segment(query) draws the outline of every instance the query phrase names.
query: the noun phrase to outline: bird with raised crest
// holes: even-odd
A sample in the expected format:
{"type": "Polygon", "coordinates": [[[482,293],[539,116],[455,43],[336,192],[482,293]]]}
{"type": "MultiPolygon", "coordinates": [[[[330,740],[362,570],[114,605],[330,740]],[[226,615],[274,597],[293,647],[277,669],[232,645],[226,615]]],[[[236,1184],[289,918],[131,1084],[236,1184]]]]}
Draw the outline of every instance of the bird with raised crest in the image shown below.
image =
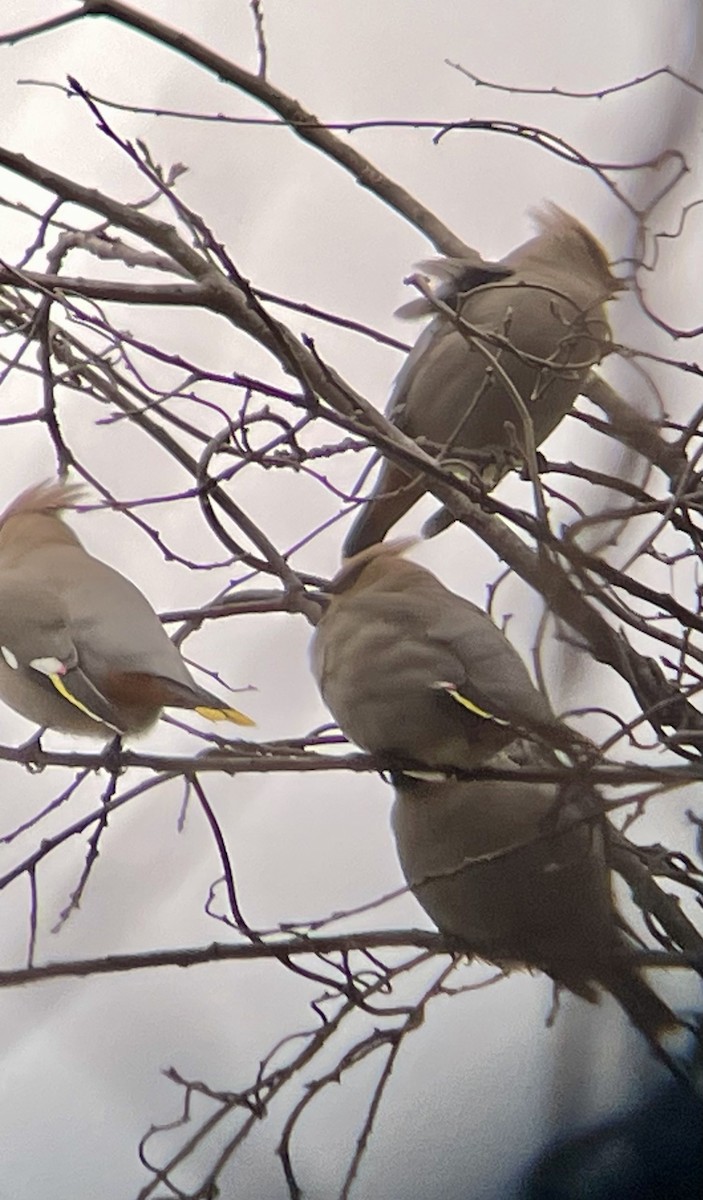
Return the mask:
{"type": "MultiPolygon", "coordinates": [[[[610,349],[610,330],[603,305],[625,286],[611,272],[603,247],[579,221],[551,203],[535,214],[539,233],[498,262],[486,262],[476,252],[466,258],[444,259],[420,265],[442,281],[434,296],[451,312],[439,311],[424,297],[401,307],[399,315],[414,317],[435,314],[411,351],[396,380],[386,410],[387,418],[455,474],[474,476],[487,490],[495,486],[510,468],[528,462],[524,410],[530,423],[529,439],[538,447],[571,409],[590,371],[610,349]]],[[[412,475],[389,460],[384,460],[369,498],[364,501],[345,541],[344,554],[350,556],[381,540],[424,493],[423,475],[412,475]]],[[[443,509],[424,527],[428,536],[438,532],[454,519],[443,509]]]]}
{"type": "Polygon", "coordinates": [[[96,737],[141,733],[154,724],[165,706],[192,710],[211,720],[228,720],[240,725],[254,725],[253,720],[198,685],[144,594],[118,571],[89,554],[60,514],[81,496],[82,487],[57,481],[32,486],[16,498],[0,517],[0,698],[17,712],[45,728],[96,737]]]}

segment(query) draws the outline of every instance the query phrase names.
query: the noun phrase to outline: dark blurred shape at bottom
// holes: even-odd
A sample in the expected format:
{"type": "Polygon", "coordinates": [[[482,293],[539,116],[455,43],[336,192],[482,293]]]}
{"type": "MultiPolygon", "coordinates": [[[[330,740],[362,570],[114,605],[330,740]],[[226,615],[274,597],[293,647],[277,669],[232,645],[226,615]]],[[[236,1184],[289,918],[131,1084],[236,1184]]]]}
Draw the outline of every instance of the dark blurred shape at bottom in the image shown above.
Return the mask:
{"type": "Polygon", "coordinates": [[[679,1084],[673,1082],[663,1087],[629,1115],[606,1122],[587,1132],[568,1139],[547,1150],[531,1169],[520,1194],[522,1200],[696,1200],[703,1195],[703,1100],[679,1084]]]}

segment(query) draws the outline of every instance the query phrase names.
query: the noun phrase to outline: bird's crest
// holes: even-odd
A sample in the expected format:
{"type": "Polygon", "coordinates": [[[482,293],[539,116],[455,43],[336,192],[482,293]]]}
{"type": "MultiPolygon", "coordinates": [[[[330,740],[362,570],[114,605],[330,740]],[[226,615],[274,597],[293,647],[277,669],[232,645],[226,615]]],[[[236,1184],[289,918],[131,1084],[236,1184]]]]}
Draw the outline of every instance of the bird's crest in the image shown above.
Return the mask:
{"type": "Polygon", "coordinates": [[[342,567],[332,581],[327,591],[333,595],[345,591],[354,584],[362,572],[370,563],[383,558],[398,558],[423,540],[419,537],[408,537],[386,542],[379,542],[367,547],[351,557],[343,560],[342,567]]]}
{"type": "Polygon", "coordinates": [[[84,492],[82,485],[70,484],[60,480],[46,480],[28,488],[15,498],[0,517],[0,528],[12,517],[31,514],[52,514],[74,505],[84,492]]]}
{"type": "Polygon", "coordinates": [[[621,291],[627,285],[611,273],[607,256],[601,244],[586,227],[572,215],[551,201],[545,201],[542,205],[531,209],[530,215],[540,234],[561,243],[571,254],[575,253],[583,256],[592,270],[601,276],[605,287],[611,291],[621,291]]]}

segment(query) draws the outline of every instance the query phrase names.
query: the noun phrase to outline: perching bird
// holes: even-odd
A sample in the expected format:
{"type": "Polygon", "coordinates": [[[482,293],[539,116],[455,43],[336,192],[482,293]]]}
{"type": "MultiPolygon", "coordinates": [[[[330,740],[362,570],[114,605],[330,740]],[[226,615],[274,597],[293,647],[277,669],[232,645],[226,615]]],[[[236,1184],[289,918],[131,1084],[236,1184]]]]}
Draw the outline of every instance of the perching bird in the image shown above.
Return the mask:
{"type": "Polygon", "coordinates": [[[0,517],[0,696],[12,709],[43,726],[56,730],[99,737],[143,732],[157,720],[163,707],[189,708],[212,720],[227,719],[241,725],[253,725],[252,720],[197,684],[145,596],[119,572],[89,554],[59,514],[82,494],[79,486],[47,481],[22,492],[0,517]]]}
{"type": "Polygon", "coordinates": [[[312,666],[321,694],[344,734],[367,751],[384,756],[390,765],[415,765],[436,768],[472,769],[524,732],[566,752],[582,752],[589,744],[556,717],[544,696],[535,688],[519,655],[483,610],[447,589],[430,571],[399,556],[413,541],[407,540],[373,546],[345,562],[330,586],[328,603],[316,628],[312,646],[312,666]]]}
{"type": "MultiPolygon", "coordinates": [[[[652,1044],[664,1030],[678,1025],[676,1017],[650,987],[627,955],[629,945],[619,928],[604,853],[604,827],[591,798],[573,795],[582,784],[568,785],[562,797],[556,784],[499,780],[431,782],[399,773],[394,779],[396,794],[392,822],[402,872],[420,904],[442,932],[462,940],[472,952],[501,965],[538,966],[579,996],[597,1002],[599,988],[609,990],[652,1044]]],[[[490,767],[513,770],[540,762],[533,750],[518,741],[490,761],[490,767]]]]}
{"type": "MultiPolygon", "coordinates": [[[[539,233],[497,263],[484,262],[478,255],[465,259],[447,259],[421,266],[444,280],[436,295],[473,328],[462,330],[447,314],[439,313],[420,336],[397,378],[386,411],[387,418],[428,452],[465,475],[470,465],[491,489],[511,467],[524,460],[525,428],[512,389],[516,391],[531,417],[535,445],[542,443],[571,408],[590,369],[608,350],[610,333],[603,306],[624,285],[611,274],[605,252],[593,236],[573,217],[551,204],[535,215],[539,233]]],[[[422,476],[409,477],[400,467],[384,460],[369,501],[363,504],[343,547],[347,557],[384,538],[390,528],[414,505],[424,491],[422,476]]],[[[432,313],[432,306],[423,298],[399,309],[401,315],[414,316],[432,313]]],[[[428,532],[437,532],[453,519],[431,520],[428,532]]]]}

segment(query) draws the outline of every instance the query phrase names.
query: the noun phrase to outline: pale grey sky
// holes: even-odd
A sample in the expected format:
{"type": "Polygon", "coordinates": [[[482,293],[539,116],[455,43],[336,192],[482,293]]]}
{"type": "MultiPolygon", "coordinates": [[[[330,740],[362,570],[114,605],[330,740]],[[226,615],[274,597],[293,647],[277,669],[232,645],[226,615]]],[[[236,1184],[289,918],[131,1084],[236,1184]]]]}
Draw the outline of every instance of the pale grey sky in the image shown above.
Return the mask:
{"type": "MultiPolygon", "coordinates": [[[[635,162],[650,158],[700,127],[700,100],[666,79],[597,102],[478,89],[444,61],[449,58],[488,80],[522,86],[592,91],[665,66],[700,75],[698,6],[691,0],[591,0],[588,5],[552,0],[472,0],[463,4],[414,0],[263,0],[270,81],[325,120],[496,118],[542,126],[599,160],[635,162]]],[[[65,982],[0,992],[4,1068],[0,1074],[0,1197],[133,1200],[148,1178],[137,1160],[136,1143],[150,1125],[177,1117],[180,1095],[159,1073],[169,1066],[222,1089],[236,1089],[253,1075],[259,1058],[286,1032],[310,1027],[310,988],[277,965],[213,966],[65,982]]],[[[379,1200],[506,1200],[529,1159],[555,1132],[629,1101],[633,1069],[652,1076],[636,1037],[609,1001],[598,1011],[568,999],[554,1030],[545,1028],[551,989],[544,978],[515,975],[498,986],[437,1003],[400,1055],[353,1197],[379,1200]],[[568,1044],[580,1046],[577,1088],[562,1057],[568,1044]]],[[[145,139],[156,161],[188,165],[180,190],[256,286],[340,313],[410,341],[415,331],[391,315],[408,296],[402,277],[430,251],[425,239],[329,161],[284,130],[186,123],[132,114],[111,115],[123,137],[145,139]]],[[[253,926],[321,915],[365,902],[402,884],[387,823],[391,791],[376,777],[278,776],[212,780],[211,794],[231,843],[242,905],[253,926]]],[[[162,48],[100,19],[90,19],[0,51],[4,145],[128,202],[143,197],[144,184],[79,101],[23,80],[63,82],[69,73],[99,96],[138,105],[262,116],[267,111],[162,48]]],[[[86,847],[80,838],[51,859],[40,878],[39,960],[208,943],[226,934],[202,909],[219,869],[210,834],[193,805],[183,834],[176,829],[183,791],[176,782],[114,816],[80,910],[56,936],[50,931],[80,871],[86,847]]],[[[456,132],[434,146],[429,130],[358,130],[351,143],[488,257],[501,256],[528,235],[530,208],[551,198],[589,225],[616,259],[629,254],[632,235],[623,209],[593,176],[512,137],[456,132]]],[[[241,705],[258,721],[255,739],[300,736],[328,719],[307,668],[308,627],[302,617],[279,615],[212,623],[187,648],[230,681],[259,689],[241,705]]],[[[134,578],[160,610],[204,603],[229,581],[229,569],[197,574],[164,561],[152,543],[107,514],[74,519],[85,544],[134,578]]],[[[358,1129],[372,1075],[362,1066],[310,1112],[295,1145],[295,1163],[307,1200],[327,1200],[336,1193],[358,1129]]],[[[236,370],[287,383],[260,348],[225,324],[182,310],[124,311],[116,322],[224,372],[236,370]]],[[[168,461],[135,459],[128,428],[96,426],[96,411],[72,397],[62,410],[67,429],[99,475],[121,496],[166,492],[183,481],[168,461]]],[[[336,510],[332,496],[300,477],[249,471],[236,496],[283,549],[336,510]]],[[[249,70],[257,68],[251,11],[245,0],[147,0],[138,7],[194,35],[249,70]]],[[[380,408],[402,360],[400,353],[292,313],[290,327],[314,335],[320,354],[380,408]]],[[[482,604],[499,568],[488,551],[457,528],[416,553],[451,586],[482,604]]],[[[288,1194],[274,1152],[285,1106],[277,1103],[265,1127],[225,1173],[222,1195],[280,1200],[288,1194]]],[[[50,446],[34,426],[2,428],[5,467],[0,502],[55,469],[50,446]]],[[[3,766],[3,831],[41,808],[57,791],[56,777],[3,766]]],[[[27,890],[2,892],[3,966],[21,965],[27,941],[27,890]]],[[[527,657],[539,613],[524,585],[510,582],[499,594],[499,614],[514,612],[510,635],[527,657]]],[[[336,570],[343,527],[336,525],[296,556],[296,567],[325,576],[336,570]]],[[[64,12],[70,0],[4,0],[0,33],[64,12]]],[[[653,295],[675,320],[694,321],[671,281],[674,264],[689,297],[696,276],[680,259],[656,277],[653,295]]],[[[176,548],[224,557],[198,524],[161,512],[158,520],[176,548]]],[[[30,225],[1,210],[2,259],[13,262],[31,239],[30,225]]],[[[364,925],[429,925],[410,896],[362,921],[364,925]]],[[[613,321],[622,340],[661,342],[624,299],[613,321]]],[[[0,195],[43,206],[39,191],[3,171],[0,195]]],[[[143,743],[151,749],[192,749],[188,736],[164,725],[143,743]]],[[[28,723],[2,709],[2,742],[30,735],[28,723]]],[[[71,803],[77,817],[99,796],[99,782],[89,778],[71,803]]],[[[7,381],[1,389],[12,411],[29,407],[23,385],[7,381]]],[[[640,199],[659,184],[657,173],[640,172],[627,185],[640,199]]],[[[581,702],[596,703],[603,672],[578,680],[581,702]]],[[[695,171],[671,204],[671,214],[701,193],[695,171]]],[[[72,256],[72,273],[112,272],[83,254],[72,256]]],[[[684,799],[651,828],[679,831],[684,799]]],[[[632,373],[613,368],[613,378],[652,404],[632,373]]],[[[556,703],[575,704],[569,681],[551,680],[556,703]]],[[[427,499],[402,528],[413,533],[433,505],[427,499]]],[[[335,478],[351,487],[360,463],[351,458],[335,478]]],[[[575,428],[566,421],[556,444],[567,456],[575,428]]],[[[682,413],[694,405],[693,383],[675,397],[682,413]]],[[[63,809],[42,827],[42,837],[69,821],[63,809]]],[[[4,871],[21,856],[15,843],[0,854],[4,871]]],[[[28,833],[20,845],[29,854],[39,835],[28,833]]],[[[465,971],[467,981],[488,974],[480,967],[465,971]]],[[[50,734],[48,745],[77,744],[50,734]]]]}

